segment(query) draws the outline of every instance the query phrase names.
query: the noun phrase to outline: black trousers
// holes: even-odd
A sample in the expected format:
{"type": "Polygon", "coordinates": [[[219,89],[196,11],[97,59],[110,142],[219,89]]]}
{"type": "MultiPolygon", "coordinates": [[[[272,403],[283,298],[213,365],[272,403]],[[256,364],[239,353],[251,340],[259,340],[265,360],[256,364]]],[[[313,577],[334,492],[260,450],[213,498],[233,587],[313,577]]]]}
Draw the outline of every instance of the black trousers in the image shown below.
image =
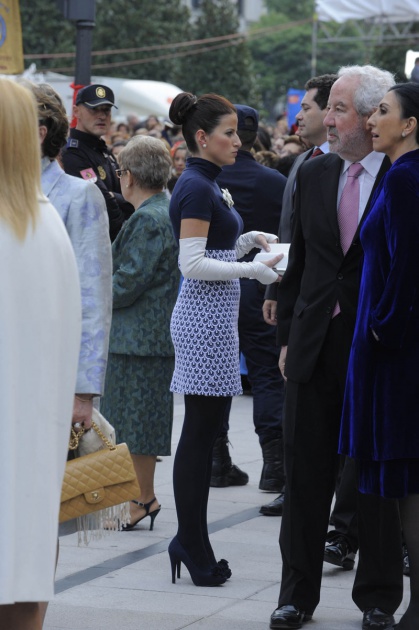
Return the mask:
{"type": "MultiPolygon", "coordinates": [[[[280,536],[280,545],[283,563],[282,579],[279,598],[279,606],[291,604],[309,613],[313,612],[319,603],[324,551],[331,505],[339,463],[337,448],[348,360],[352,335],[346,328],[342,316],[337,316],[332,321],[312,378],[307,384],[287,381],[286,410],[284,421],[285,467],[287,480],[280,536]]],[[[353,599],[361,610],[372,607],[379,607],[391,613],[397,609],[402,599],[401,536],[397,502],[360,494],[358,526],[360,558],[353,591],[353,599]]]]}
{"type": "Polygon", "coordinates": [[[357,481],[357,470],[355,460],[340,455],[340,470],[335,490],[336,494],[335,504],[332,514],[334,525],[334,529],[329,531],[327,538],[328,541],[336,540],[337,537],[343,535],[347,541],[353,553],[358,552],[358,528],[357,505],[358,500],[357,481]]]}
{"type": "MultiPolygon", "coordinates": [[[[261,445],[282,436],[282,416],[284,400],[284,382],[278,367],[279,351],[276,341],[276,327],[266,324],[263,318],[262,310],[264,299],[265,287],[255,280],[251,279],[240,279],[241,293],[238,326],[240,350],[245,357],[248,371],[248,379],[252,388],[253,402],[253,416],[254,426],[261,445]]],[[[222,433],[227,434],[229,426],[229,413],[227,413],[223,423],[222,433]]]]}

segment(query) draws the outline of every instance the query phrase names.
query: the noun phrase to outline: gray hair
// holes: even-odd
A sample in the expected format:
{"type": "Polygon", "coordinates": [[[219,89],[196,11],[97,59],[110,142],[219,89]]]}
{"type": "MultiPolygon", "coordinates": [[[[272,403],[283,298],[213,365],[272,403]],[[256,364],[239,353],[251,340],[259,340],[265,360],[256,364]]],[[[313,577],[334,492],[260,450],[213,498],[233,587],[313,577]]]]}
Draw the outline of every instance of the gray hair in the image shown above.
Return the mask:
{"type": "Polygon", "coordinates": [[[133,178],[135,185],[144,188],[155,190],[160,190],[165,187],[170,176],[172,164],[172,160],[169,152],[164,143],[160,140],[156,138],[148,136],[134,136],[119,154],[118,159],[121,170],[125,169],[129,170],[133,178]]]}
{"type": "Polygon", "coordinates": [[[376,108],[383,97],[395,83],[394,75],[387,71],[370,65],[359,66],[358,64],[353,66],[341,67],[338,73],[338,77],[354,77],[358,79],[359,83],[355,90],[353,99],[355,108],[359,115],[363,116],[371,114],[376,108]]]}

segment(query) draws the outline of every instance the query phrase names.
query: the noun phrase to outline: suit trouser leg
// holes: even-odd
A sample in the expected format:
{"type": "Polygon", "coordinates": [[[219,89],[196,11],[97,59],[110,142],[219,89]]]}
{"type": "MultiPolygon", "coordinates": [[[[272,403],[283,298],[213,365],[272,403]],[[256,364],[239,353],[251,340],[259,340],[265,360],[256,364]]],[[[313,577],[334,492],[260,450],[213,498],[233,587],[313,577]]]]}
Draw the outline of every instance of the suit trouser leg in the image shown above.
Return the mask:
{"type": "Polygon", "coordinates": [[[276,328],[264,323],[262,311],[265,287],[255,280],[247,279],[241,279],[241,295],[238,325],[240,348],[245,357],[248,370],[248,378],[251,385],[253,398],[253,417],[255,429],[261,445],[278,438],[282,438],[282,415],[284,400],[284,382],[278,367],[279,349],[276,343],[276,328]]]}
{"type": "Polygon", "coordinates": [[[329,532],[327,539],[330,541],[334,540],[337,536],[344,535],[352,551],[356,553],[358,549],[358,528],[357,505],[357,478],[356,465],[353,459],[345,457],[343,463],[340,479],[336,491],[336,499],[334,509],[332,514],[334,523],[334,529],[329,532]]]}
{"type": "Polygon", "coordinates": [[[292,604],[309,613],[313,612],[319,601],[324,551],[331,505],[339,463],[337,448],[344,389],[351,336],[345,328],[342,318],[338,316],[332,320],[311,379],[308,383],[296,383],[288,379],[286,387],[286,397],[284,427],[286,486],[280,538],[280,545],[283,562],[282,580],[278,606],[292,604]]]}
{"type": "Polygon", "coordinates": [[[403,589],[403,572],[401,526],[397,501],[376,496],[358,493],[359,560],[352,595],[354,601],[360,610],[378,607],[392,614],[396,611],[402,601],[403,589]]]}
{"type": "Polygon", "coordinates": [[[287,382],[285,425],[284,428],[286,485],[280,537],[280,544],[283,566],[279,606],[292,604],[307,612],[312,613],[319,602],[324,550],[338,461],[336,429],[333,433],[323,421],[323,414],[319,407],[317,397],[310,392],[311,386],[287,382]]]}

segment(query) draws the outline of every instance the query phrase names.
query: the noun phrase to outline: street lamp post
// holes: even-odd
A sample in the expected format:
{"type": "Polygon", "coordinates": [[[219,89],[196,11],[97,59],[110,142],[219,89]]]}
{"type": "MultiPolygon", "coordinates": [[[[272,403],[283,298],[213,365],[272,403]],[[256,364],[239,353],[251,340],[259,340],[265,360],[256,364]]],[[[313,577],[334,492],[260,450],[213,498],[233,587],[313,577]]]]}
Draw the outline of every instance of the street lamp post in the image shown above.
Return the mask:
{"type": "Polygon", "coordinates": [[[75,86],[84,86],[89,84],[91,79],[91,61],[92,39],[93,29],[95,25],[95,0],[56,0],[56,4],[65,18],[75,23],[76,27],[76,65],[74,82],[75,86]]]}

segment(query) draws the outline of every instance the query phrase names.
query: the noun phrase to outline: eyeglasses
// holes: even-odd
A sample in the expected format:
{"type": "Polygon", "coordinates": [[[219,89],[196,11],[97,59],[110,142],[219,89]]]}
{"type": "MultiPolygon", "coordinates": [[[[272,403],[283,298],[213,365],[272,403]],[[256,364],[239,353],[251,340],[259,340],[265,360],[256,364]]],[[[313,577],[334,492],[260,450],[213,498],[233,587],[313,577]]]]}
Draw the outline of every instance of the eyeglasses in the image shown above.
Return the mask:
{"type": "Polygon", "coordinates": [[[115,172],[118,178],[121,179],[122,175],[127,172],[128,172],[129,169],[116,169],[115,172]]]}

